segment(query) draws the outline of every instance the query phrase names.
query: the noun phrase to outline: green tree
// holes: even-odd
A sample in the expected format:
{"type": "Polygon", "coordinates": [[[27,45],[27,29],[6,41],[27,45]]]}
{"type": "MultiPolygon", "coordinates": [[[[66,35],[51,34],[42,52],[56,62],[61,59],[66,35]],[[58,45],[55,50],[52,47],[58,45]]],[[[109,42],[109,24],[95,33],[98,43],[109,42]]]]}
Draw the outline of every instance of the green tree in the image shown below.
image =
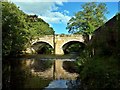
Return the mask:
{"type": "Polygon", "coordinates": [[[66,27],[69,31],[67,32],[77,34],[82,34],[86,36],[86,41],[90,40],[89,39],[89,35],[91,35],[94,31],[96,29],[102,25],[104,24],[107,19],[106,20],[105,14],[106,14],[108,13],[107,8],[105,3],[100,3],[98,4],[94,2],[89,2],[91,3],[86,3],[83,5],[82,6],[82,11],[77,12],[75,15],[75,16],[72,17],[67,24],[67,27],[66,27]]]}
{"type": "Polygon", "coordinates": [[[49,35],[53,34],[53,28],[49,26],[49,24],[45,22],[45,21],[40,18],[39,19],[37,15],[27,15],[27,20],[26,20],[29,32],[28,31],[29,35],[28,38],[28,42],[26,46],[27,48],[30,44],[31,45],[30,41],[35,38],[38,37],[42,36],[43,35],[49,35]]]}
{"type": "Polygon", "coordinates": [[[43,35],[48,35],[53,34],[53,28],[49,26],[49,24],[45,22],[45,21],[40,18],[39,19],[37,15],[30,15],[29,17],[29,14],[27,20],[29,28],[28,27],[29,31],[30,35],[31,33],[31,37],[33,37],[43,35]]]}
{"type": "Polygon", "coordinates": [[[23,12],[24,11],[19,10],[19,9],[14,3],[6,2],[2,2],[2,40],[3,38],[2,46],[3,56],[12,55],[20,54],[22,51],[23,50],[27,47],[28,47],[30,41],[36,37],[39,36],[44,35],[48,35],[53,34],[53,28],[50,27],[48,23],[47,23],[43,20],[40,18],[39,18],[35,15],[28,15],[23,12]]]}
{"type": "Polygon", "coordinates": [[[16,7],[13,3],[3,2],[2,3],[2,37],[3,41],[2,43],[3,57],[5,54],[5,56],[10,54],[17,53],[19,53],[23,48],[26,41],[27,43],[27,36],[26,38],[28,30],[25,28],[27,28],[25,19],[26,17],[26,15],[16,7]]]}

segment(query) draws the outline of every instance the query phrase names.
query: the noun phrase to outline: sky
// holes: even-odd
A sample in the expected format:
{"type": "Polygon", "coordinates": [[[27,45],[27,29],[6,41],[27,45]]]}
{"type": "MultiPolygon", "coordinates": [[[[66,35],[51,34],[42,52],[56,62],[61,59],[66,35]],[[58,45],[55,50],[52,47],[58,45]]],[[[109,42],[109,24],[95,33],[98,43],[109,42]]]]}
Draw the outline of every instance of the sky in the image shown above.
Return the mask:
{"type": "MultiPolygon", "coordinates": [[[[48,23],[49,23],[49,24],[54,30],[56,34],[68,34],[68,30],[66,30],[67,23],[70,19],[70,18],[74,16],[75,13],[82,10],[81,5],[87,2],[88,1],[86,0],[86,2],[84,2],[80,0],[78,1],[79,0],[74,0],[74,2],[71,0],[72,1],[64,0],[25,0],[27,1],[23,0],[9,0],[12,2],[16,4],[19,8],[21,10],[25,13],[31,15],[36,15],[40,18],[41,18],[48,23]]],[[[113,0],[109,0],[111,2],[103,2],[106,3],[109,13],[109,14],[106,15],[106,16],[108,20],[112,18],[118,11],[118,4],[117,0],[114,0],[114,3],[113,0]]],[[[99,0],[99,2],[97,0],[93,0],[93,1],[97,1],[98,3],[101,2],[103,1],[101,0],[99,0]]],[[[90,0],[88,0],[90,1],[92,1],[90,0]]],[[[109,1],[107,0],[105,0],[107,1],[109,1]]]]}

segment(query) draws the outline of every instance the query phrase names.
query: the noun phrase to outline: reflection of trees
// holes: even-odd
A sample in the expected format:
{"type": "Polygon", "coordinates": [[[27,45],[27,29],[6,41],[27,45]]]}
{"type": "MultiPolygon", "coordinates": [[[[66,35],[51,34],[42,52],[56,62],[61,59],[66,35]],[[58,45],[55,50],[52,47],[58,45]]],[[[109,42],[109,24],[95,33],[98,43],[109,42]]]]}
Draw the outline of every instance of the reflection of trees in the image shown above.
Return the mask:
{"type": "Polygon", "coordinates": [[[35,62],[33,63],[33,62],[29,63],[27,63],[31,65],[26,65],[26,61],[28,60],[22,60],[10,59],[6,58],[8,59],[3,59],[2,72],[3,70],[2,74],[3,78],[2,76],[2,86],[3,90],[5,89],[6,90],[15,90],[13,89],[17,90],[21,90],[23,88],[37,88],[35,87],[41,88],[42,86],[42,88],[46,86],[51,81],[49,80],[44,80],[43,78],[35,76],[32,76],[31,72],[30,71],[31,68],[34,68],[35,71],[42,71],[46,70],[46,69],[51,67],[52,63],[52,61],[45,61],[35,60],[35,62]],[[32,63],[34,64],[30,64],[32,63]]]}
{"type": "Polygon", "coordinates": [[[17,60],[13,59],[9,60],[11,59],[7,59],[5,60],[4,58],[3,63],[4,61],[3,66],[3,88],[8,89],[8,88],[12,90],[12,89],[19,88],[17,89],[22,88],[24,88],[24,86],[26,79],[30,76],[30,72],[26,69],[24,67],[21,60],[17,60]]]}
{"type": "Polygon", "coordinates": [[[6,89],[10,88],[10,62],[7,60],[3,58],[2,63],[2,88],[6,89]]]}
{"type": "Polygon", "coordinates": [[[53,61],[49,60],[44,61],[42,60],[35,60],[33,64],[32,63],[31,68],[33,68],[36,72],[43,71],[47,70],[49,67],[50,69],[53,63],[53,61]]]}
{"type": "Polygon", "coordinates": [[[75,61],[64,61],[63,64],[63,68],[68,72],[73,73],[78,72],[77,67],[75,61]]]}

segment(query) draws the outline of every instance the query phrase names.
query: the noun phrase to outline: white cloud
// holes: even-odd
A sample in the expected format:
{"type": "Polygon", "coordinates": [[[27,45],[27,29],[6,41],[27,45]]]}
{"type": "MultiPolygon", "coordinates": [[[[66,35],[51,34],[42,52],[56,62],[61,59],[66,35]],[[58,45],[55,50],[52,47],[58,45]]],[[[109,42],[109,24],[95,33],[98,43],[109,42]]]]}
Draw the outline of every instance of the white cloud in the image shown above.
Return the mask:
{"type": "MultiPolygon", "coordinates": [[[[39,11],[39,17],[41,18],[47,22],[49,23],[63,23],[66,24],[69,21],[69,19],[72,18],[70,16],[67,15],[69,14],[69,11],[65,10],[63,12],[59,12],[58,9],[59,7],[55,5],[58,4],[58,3],[55,2],[55,3],[52,3],[50,4],[49,3],[46,5],[46,2],[45,5],[44,4],[41,6],[41,11],[39,11]],[[47,7],[49,7],[48,9],[47,7]],[[46,6],[48,6],[46,7],[46,6]],[[43,9],[42,9],[43,8],[43,9]]],[[[59,5],[62,5],[63,3],[61,2],[61,4],[59,3],[59,5]]]]}
{"type": "MultiPolygon", "coordinates": [[[[23,3],[19,2],[14,2],[18,0],[12,0],[13,2],[17,4],[17,6],[19,6],[21,10],[22,10],[26,13],[30,15],[34,15],[35,14],[37,15],[45,21],[49,23],[49,24],[54,23],[61,23],[66,24],[69,20],[71,17],[67,14],[69,14],[69,11],[65,10],[62,11],[64,12],[59,12],[59,6],[63,7],[62,6],[64,1],[68,1],[66,0],[56,0],[58,1],[54,0],[45,0],[48,1],[54,1],[52,2],[31,2],[34,0],[26,0],[30,2],[21,2],[23,3]]],[[[40,1],[42,1],[42,0],[38,0],[40,1]]],[[[37,0],[35,0],[37,1],[39,1],[37,0]]]]}
{"type": "Polygon", "coordinates": [[[62,5],[63,5],[63,2],[68,2],[68,0],[53,0],[57,3],[55,4],[62,5]]]}
{"type": "Polygon", "coordinates": [[[63,14],[59,12],[49,12],[44,16],[38,16],[47,22],[52,23],[62,23],[66,24],[69,20],[71,17],[63,14]]]}
{"type": "Polygon", "coordinates": [[[65,10],[64,9],[64,14],[69,14],[69,11],[65,10]]]}

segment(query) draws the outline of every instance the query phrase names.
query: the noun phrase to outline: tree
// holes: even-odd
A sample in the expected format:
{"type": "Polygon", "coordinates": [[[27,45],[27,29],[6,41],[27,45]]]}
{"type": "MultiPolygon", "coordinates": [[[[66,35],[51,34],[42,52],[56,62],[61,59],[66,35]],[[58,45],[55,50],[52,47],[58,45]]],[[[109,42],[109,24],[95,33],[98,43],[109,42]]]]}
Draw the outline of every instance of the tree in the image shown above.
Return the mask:
{"type": "Polygon", "coordinates": [[[3,56],[5,56],[13,53],[17,53],[21,51],[23,48],[26,41],[27,43],[27,36],[26,38],[28,30],[25,28],[27,28],[25,20],[25,14],[16,7],[13,3],[3,2],[2,3],[2,40],[3,38],[2,46],[3,56]]]}
{"type": "Polygon", "coordinates": [[[32,39],[37,36],[44,35],[48,35],[53,34],[53,28],[50,27],[48,23],[47,23],[43,20],[42,19],[37,17],[36,15],[32,16],[30,16],[24,13],[23,11],[19,10],[19,9],[14,3],[6,2],[2,2],[2,41],[3,39],[2,46],[2,52],[3,56],[13,55],[20,54],[22,50],[25,50],[26,48],[30,44],[28,44],[31,40],[32,39]]]}
{"type": "Polygon", "coordinates": [[[53,34],[53,28],[49,26],[49,24],[45,22],[45,21],[40,18],[39,19],[37,15],[28,15],[27,21],[28,23],[29,28],[28,28],[31,35],[32,33],[31,37],[33,34],[33,38],[35,36],[45,35],[49,35],[53,34]]]}
{"type": "Polygon", "coordinates": [[[100,3],[98,4],[94,2],[90,2],[88,3],[84,3],[86,4],[82,5],[82,11],[77,12],[75,15],[75,16],[72,17],[67,24],[67,25],[66,29],[70,30],[67,32],[75,34],[81,34],[86,36],[86,41],[90,40],[89,39],[89,35],[93,35],[92,34],[94,31],[96,29],[102,25],[104,24],[107,19],[106,20],[105,14],[106,14],[108,13],[107,8],[105,3],[100,3]]]}

